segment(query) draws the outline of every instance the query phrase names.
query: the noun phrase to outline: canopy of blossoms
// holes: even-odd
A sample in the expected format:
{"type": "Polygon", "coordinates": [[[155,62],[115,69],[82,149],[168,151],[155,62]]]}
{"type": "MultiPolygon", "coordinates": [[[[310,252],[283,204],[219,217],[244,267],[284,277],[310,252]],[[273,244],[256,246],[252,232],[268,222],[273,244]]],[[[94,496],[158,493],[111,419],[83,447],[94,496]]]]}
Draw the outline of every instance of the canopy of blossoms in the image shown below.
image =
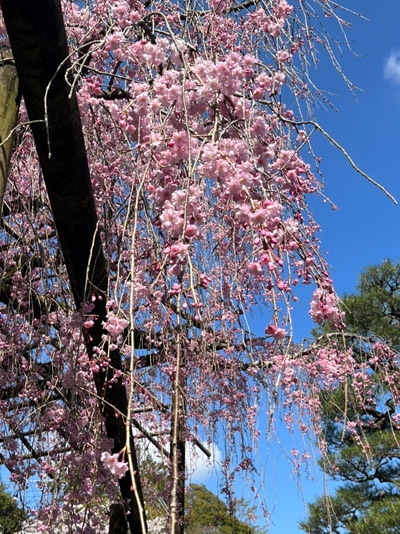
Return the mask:
{"type": "MultiPolygon", "coordinates": [[[[349,376],[358,376],[360,398],[372,403],[371,366],[380,363],[392,388],[396,385],[395,356],[381,344],[364,351],[362,360],[353,351],[315,344],[304,350],[292,343],[291,307],[296,306],[298,284],[314,285],[310,314],[318,325],[328,321],[341,331],[345,326],[325,260],[319,253],[319,228],[307,206],[310,195],[324,197],[310,143],[318,125],[312,121],[313,98],[319,95],[308,75],[308,67],[321,54],[336,61],[331,43],[320,21],[346,27],[341,8],[332,0],[251,0],[241,3],[235,0],[61,1],[70,54],[65,76],[71,94],[78,97],[100,239],[108,280],[105,292],[88,283],[83,301],[75,302],[26,112],[22,102],[4,204],[0,238],[0,430],[3,462],[21,492],[34,480],[40,491],[35,513],[45,530],[60,514],[74,525],[74,532],[89,533],[104,521],[105,503],[119,500],[119,491],[146,532],[140,485],[147,486],[137,469],[135,447],[148,439],[172,471],[168,491],[170,532],[177,532],[182,515],[185,442],[208,454],[208,445],[223,436],[228,444],[222,466],[227,496],[233,495],[235,478],[243,472],[254,481],[257,475],[254,453],[260,434],[258,420],[263,416],[273,428],[275,404],[283,398],[286,423],[307,432],[313,422],[318,433],[319,390],[344,384],[349,376]],[[127,429],[125,447],[115,446],[106,410],[127,429]],[[106,391],[121,387],[129,402],[121,407],[107,405],[106,391]],[[264,309],[265,334],[252,335],[251,318],[259,306],[264,309]],[[137,501],[133,512],[126,501],[126,479],[137,501]],[[93,332],[101,319],[101,334],[98,339],[93,332]],[[106,315],[97,313],[99,300],[106,315]]],[[[303,461],[294,451],[295,469],[303,461]]],[[[2,22],[3,43],[10,44],[2,22]]]]}

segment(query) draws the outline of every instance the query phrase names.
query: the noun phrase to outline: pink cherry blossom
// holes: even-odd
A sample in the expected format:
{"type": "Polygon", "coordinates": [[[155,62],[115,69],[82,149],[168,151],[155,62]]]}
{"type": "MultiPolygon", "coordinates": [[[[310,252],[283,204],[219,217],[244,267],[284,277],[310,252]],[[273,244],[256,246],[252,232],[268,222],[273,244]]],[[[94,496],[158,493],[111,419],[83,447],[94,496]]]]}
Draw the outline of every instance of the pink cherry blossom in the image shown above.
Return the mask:
{"type": "MultiPolygon", "coordinates": [[[[290,313],[299,299],[298,290],[303,284],[314,289],[309,314],[318,325],[326,321],[343,330],[344,319],[320,242],[323,237],[308,205],[324,196],[318,155],[314,161],[308,111],[319,97],[310,75],[314,58],[331,46],[327,35],[322,44],[319,21],[327,11],[336,17],[348,16],[331,0],[316,2],[311,16],[306,2],[274,0],[239,9],[236,0],[214,0],[189,6],[181,0],[155,0],[149,3],[132,0],[76,2],[61,0],[71,63],[56,83],[65,83],[66,107],[78,101],[91,185],[84,199],[93,198],[96,214],[96,241],[90,249],[89,265],[77,263],[83,280],[82,303],[73,297],[76,284],[49,199],[52,188],[46,189],[45,165],[41,168],[27,111],[22,103],[5,196],[0,235],[0,434],[3,462],[17,491],[30,495],[29,483],[39,484],[36,516],[46,529],[62,513],[71,532],[90,532],[91,525],[77,525],[75,505],[83,505],[89,521],[96,520],[103,529],[108,521],[99,503],[121,501],[121,495],[132,516],[136,511],[129,470],[123,456],[111,453],[151,437],[159,449],[171,452],[162,456],[170,477],[164,502],[172,503],[185,469],[177,474],[180,437],[192,444],[224,438],[228,445],[220,464],[228,498],[233,498],[235,478],[244,473],[253,488],[259,487],[256,442],[263,439],[258,418],[267,414],[264,424],[272,429],[278,408],[290,431],[298,423],[300,433],[314,429],[324,451],[320,419],[320,392],[344,385],[351,376],[359,400],[372,399],[371,370],[378,366],[384,382],[399,402],[397,356],[382,343],[370,346],[362,363],[340,344],[310,345],[303,351],[292,341],[290,313]],[[266,318],[265,335],[257,335],[257,324],[251,321],[260,309],[266,318]],[[94,279],[85,276],[93,266],[94,279]]],[[[171,506],[160,529],[176,530],[180,508],[171,506]]],[[[0,23],[3,43],[9,42],[2,17],[0,23]]],[[[308,457],[295,447],[297,462],[308,457]]],[[[136,474],[144,486],[152,478],[136,474]]],[[[40,56],[34,69],[48,63],[40,56]]],[[[84,229],[76,227],[77,244],[84,229]]]]}
{"type": "Polygon", "coordinates": [[[117,453],[111,455],[109,452],[105,451],[101,455],[101,460],[104,466],[109,469],[112,474],[119,479],[123,477],[125,473],[129,468],[127,463],[119,461],[119,454],[117,453]]]}
{"type": "Polygon", "coordinates": [[[339,310],[339,304],[337,296],[332,292],[318,288],[314,291],[311,303],[310,315],[316,323],[321,324],[325,321],[331,322],[334,326],[343,328],[345,314],[339,310]]]}
{"type": "Polygon", "coordinates": [[[284,339],[287,335],[287,333],[285,329],[280,328],[273,324],[271,324],[266,327],[265,332],[266,334],[271,336],[276,340],[278,341],[284,339]]]}
{"type": "Polygon", "coordinates": [[[262,274],[263,269],[259,262],[249,262],[249,263],[247,267],[250,274],[254,275],[258,275],[262,274]]]}

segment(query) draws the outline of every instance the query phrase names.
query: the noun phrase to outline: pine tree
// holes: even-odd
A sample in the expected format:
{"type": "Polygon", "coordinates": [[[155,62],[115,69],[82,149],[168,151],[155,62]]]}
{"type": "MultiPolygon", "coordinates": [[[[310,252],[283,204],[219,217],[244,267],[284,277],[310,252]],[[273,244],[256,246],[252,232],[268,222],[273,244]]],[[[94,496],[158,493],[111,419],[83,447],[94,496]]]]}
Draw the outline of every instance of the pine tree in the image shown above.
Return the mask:
{"type": "Polygon", "coordinates": [[[25,512],[19,508],[16,502],[6,490],[4,485],[0,483],[0,534],[11,534],[19,532],[23,521],[26,517],[25,512]]]}
{"type": "MultiPolygon", "coordinates": [[[[191,483],[187,488],[185,496],[185,534],[263,534],[264,529],[249,524],[249,517],[256,507],[251,507],[248,502],[243,499],[234,501],[234,512],[232,513],[226,503],[202,484],[191,483]]],[[[147,455],[140,460],[140,467],[146,474],[144,481],[144,489],[145,501],[149,520],[153,521],[157,518],[165,518],[168,508],[167,498],[168,494],[168,470],[164,464],[155,460],[152,456],[147,455]]]]}
{"type": "MultiPolygon", "coordinates": [[[[232,515],[227,506],[222,500],[203,485],[190,484],[187,496],[188,508],[188,512],[186,520],[187,526],[186,530],[187,534],[256,534],[262,532],[258,527],[250,526],[246,521],[242,521],[232,515]]],[[[251,511],[246,502],[240,501],[238,507],[242,507],[245,511],[251,511]]]]}
{"type": "MultiPolygon", "coordinates": [[[[301,529],[310,534],[392,534],[400,532],[400,435],[394,428],[395,406],[388,388],[382,388],[379,372],[374,370],[374,386],[379,402],[375,404],[366,399],[361,403],[356,391],[357,384],[350,381],[344,386],[331,393],[322,394],[323,423],[328,450],[328,455],[321,463],[325,469],[331,470],[332,479],[342,483],[332,496],[322,496],[309,506],[309,519],[300,523],[301,529]]],[[[374,338],[378,341],[383,340],[397,350],[400,346],[400,262],[395,264],[386,259],[381,265],[368,267],[361,273],[356,294],[345,295],[342,308],[346,310],[347,331],[374,338]]],[[[353,343],[354,356],[361,358],[364,347],[362,337],[353,343]]]]}

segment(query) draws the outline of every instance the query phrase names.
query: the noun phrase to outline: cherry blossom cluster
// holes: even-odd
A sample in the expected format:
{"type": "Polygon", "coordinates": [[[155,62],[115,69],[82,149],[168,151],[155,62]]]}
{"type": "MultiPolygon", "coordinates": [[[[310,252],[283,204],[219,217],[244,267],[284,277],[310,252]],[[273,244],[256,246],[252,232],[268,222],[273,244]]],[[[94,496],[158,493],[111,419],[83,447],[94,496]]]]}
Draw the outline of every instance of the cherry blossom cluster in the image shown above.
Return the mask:
{"type": "Polygon", "coordinates": [[[127,462],[119,462],[119,453],[111,455],[108,451],[104,451],[101,455],[101,460],[106,467],[110,470],[111,474],[118,478],[122,478],[125,473],[129,468],[127,462]]]}
{"type": "MultiPolygon", "coordinates": [[[[307,69],[324,40],[310,22],[321,7],[340,23],[338,4],[329,0],[305,2],[278,0],[240,4],[235,0],[193,2],[189,11],[185,2],[164,0],[143,3],[138,0],[62,2],[73,64],[69,78],[78,95],[101,237],[110,279],[101,341],[89,359],[85,342],[96,321],[94,295],[76,311],[29,128],[21,125],[12,163],[0,239],[0,436],[11,480],[23,490],[29,478],[38,479],[42,496],[35,512],[46,528],[62,508],[72,520],[79,502],[95,511],[105,499],[116,500],[119,479],[128,470],[121,451],[110,453],[114,444],[107,440],[93,381],[109,369],[113,380],[123,380],[136,423],[136,442],[156,435],[158,448],[166,452],[171,446],[171,404],[178,408],[184,440],[195,444],[205,439],[211,444],[222,431],[233,454],[222,462],[228,496],[233,494],[234,479],[243,471],[255,481],[254,442],[261,437],[257,420],[266,401],[270,423],[279,394],[282,390],[284,417],[290,429],[296,421],[302,431],[319,427],[319,392],[345,383],[349,376],[355,376],[360,399],[371,394],[370,365],[383,365],[386,383],[396,392],[395,355],[384,347],[375,346],[362,366],[349,351],[337,346],[301,351],[292,341],[290,311],[297,303],[296,285],[313,285],[310,315],[318,325],[327,321],[335,328],[344,329],[344,317],[324,258],[319,251],[319,228],[308,208],[309,196],[323,196],[323,188],[313,166],[309,127],[300,120],[311,101],[312,89],[307,69]],[[259,305],[266,318],[255,336],[249,326],[259,305]],[[121,354],[122,368],[112,369],[112,351],[121,354]],[[284,103],[298,99],[300,106],[289,110],[284,103]],[[62,506],[57,491],[63,494],[62,506]]],[[[294,449],[292,456],[300,463],[308,458],[294,449]]],[[[165,461],[173,473],[173,463],[163,451],[165,461]]],[[[89,525],[78,528],[81,533],[91,533],[89,525]]],[[[22,107],[21,122],[28,120],[22,107]]]]}

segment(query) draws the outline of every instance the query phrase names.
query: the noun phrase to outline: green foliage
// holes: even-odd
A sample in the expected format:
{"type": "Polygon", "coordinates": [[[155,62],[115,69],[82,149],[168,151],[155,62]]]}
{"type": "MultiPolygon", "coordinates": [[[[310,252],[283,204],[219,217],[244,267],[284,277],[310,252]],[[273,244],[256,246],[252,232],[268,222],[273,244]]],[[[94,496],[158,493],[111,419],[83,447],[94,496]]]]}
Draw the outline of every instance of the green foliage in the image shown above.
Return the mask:
{"type": "MultiPolygon", "coordinates": [[[[256,527],[249,526],[245,521],[241,521],[236,517],[232,517],[228,508],[225,503],[203,485],[190,484],[187,495],[187,511],[185,533],[190,534],[261,534],[262,530],[256,527]]],[[[244,508],[244,512],[251,512],[247,504],[241,501],[238,506],[244,508]]]]}
{"type": "Polygon", "coordinates": [[[151,455],[147,454],[139,459],[140,465],[140,470],[143,476],[143,490],[146,508],[147,518],[151,520],[160,517],[165,517],[168,509],[167,494],[166,488],[168,477],[168,471],[166,465],[161,462],[156,461],[151,455]]]}
{"type": "MultiPolygon", "coordinates": [[[[309,534],[400,534],[400,433],[394,430],[395,426],[393,418],[395,407],[389,391],[382,387],[377,371],[373,378],[377,405],[365,398],[361,405],[351,381],[333,392],[321,394],[323,423],[329,455],[320,463],[334,480],[342,483],[336,490],[333,496],[324,496],[309,505],[309,518],[300,523],[300,528],[309,534]],[[349,422],[358,424],[350,432],[349,422]]],[[[379,337],[396,350],[400,350],[400,262],[396,265],[386,259],[381,265],[369,267],[362,272],[357,288],[358,293],[343,297],[343,307],[346,312],[347,331],[358,335],[379,337]]],[[[353,348],[356,359],[361,355],[361,344],[354,343],[353,348]]]]}
{"type": "MultiPolygon", "coordinates": [[[[345,483],[338,488],[332,497],[326,496],[318,499],[313,503],[309,505],[309,519],[300,524],[301,529],[310,534],[346,533],[351,534],[388,534],[400,532],[400,465],[398,460],[400,456],[399,441],[400,436],[389,431],[374,431],[359,444],[348,435],[344,436],[343,443],[336,448],[336,454],[329,455],[328,459],[333,469],[332,478],[345,483]]],[[[330,442],[331,449],[335,448],[330,442]]]]}
{"type": "Polygon", "coordinates": [[[3,484],[0,484],[0,534],[11,534],[19,532],[21,528],[22,522],[26,519],[26,515],[24,511],[20,509],[14,499],[7,493],[3,484]]]}
{"type": "MultiPolygon", "coordinates": [[[[355,333],[362,336],[371,336],[382,338],[387,344],[400,351],[400,263],[394,264],[387,258],[381,265],[367,267],[360,275],[356,294],[345,294],[342,298],[342,310],[346,312],[347,332],[355,333]]],[[[329,322],[323,326],[311,331],[315,337],[332,331],[329,322]]]]}
{"type": "MultiPolygon", "coordinates": [[[[259,527],[249,526],[249,515],[255,511],[256,507],[252,507],[244,500],[235,501],[235,513],[233,517],[228,507],[219,497],[202,485],[190,484],[185,495],[185,534],[264,534],[265,530],[259,527]]],[[[155,460],[148,454],[140,458],[140,467],[143,474],[143,488],[148,519],[154,519],[158,517],[165,517],[168,509],[168,470],[164,464],[155,460]]]]}
{"type": "Polygon", "coordinates": [[[315,503],[309,505],[310,518],[306,521],[300,523],[300,529],[313,534],[324,534],[333,533],[337,534],[345,532],[351,534],[399,534],[400,499],[396,496],[391,497],[386,495],[380,498],[380,493],[376,494],[373,499],[365,499],[363,492],[357,492],[353,489],[339,488],[333,497],[318,498],[315,503]]]}
{"type": "Polygon", "coordinates": [[[346,313],[346,322],[350,331],[366,336],[371,334],[382,338],[396,349],[400,349],[400,263],[394,264],[389,260],[385,260],[381,265],[368,267],[361,274],[357,288],[358,294],[345,295],[342,300],[344,309],[346,313]]]}

